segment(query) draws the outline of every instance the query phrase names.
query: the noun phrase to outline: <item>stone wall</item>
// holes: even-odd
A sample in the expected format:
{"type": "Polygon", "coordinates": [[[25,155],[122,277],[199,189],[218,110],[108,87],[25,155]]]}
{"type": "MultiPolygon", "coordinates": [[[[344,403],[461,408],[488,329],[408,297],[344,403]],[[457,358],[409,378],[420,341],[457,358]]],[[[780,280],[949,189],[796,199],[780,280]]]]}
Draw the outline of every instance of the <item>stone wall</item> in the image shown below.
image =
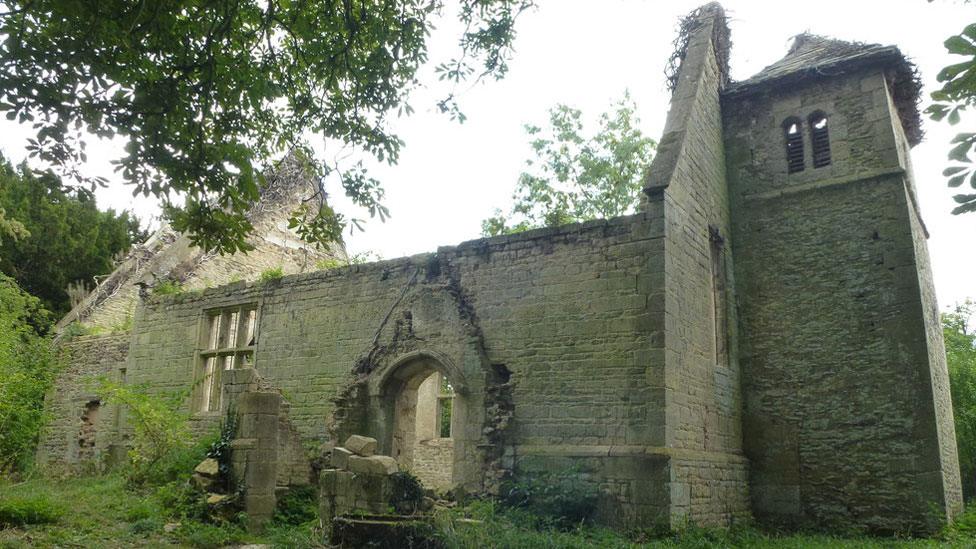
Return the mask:
{"type": "Polygon", "coordinates": [[[303,204],[303,200],[317,191],[316,184],[300,159],[290,155],[283,160],[268,178],[268,185],[262,189],[261,197],[246,214],[255,229],[246,241],[253,249],[247,253],[222,255],[197,248],[186,235],[182,235],[164,225],[144,243],[134,246],[123,263],[57,324],[58,331],[73,322],[106,329],[128,329],[139,300],[138,282],[153,286],[167,280],[176,281],[186,290],[198,290],[238,280],[257,280],[264,271],[279,268],[286,274],[308,272],[317,269],[316,263],[320,261],[345,261],[346,253],[341,243],[328,251],[308,246],[287,226],[290,215],[303,204]]]}
{"type": "Polygon", "coordinates": [[[103,404],[92,386],[96,377],[104,376],[114,381],[121,380],[129,347],[129,334],[80,337],[60,345],[66,355],[66,369],[60,373],[51,390],[45,397],[45,407],[53,418],[42,433],[37,450],[38,463],[57,468],[92,470],[100,468],[111,443],[117,442],[115,434],[120,419],[118,406],[103,404]],[[83,427],[83,418],[90,403],[98,403],[98,411],[94,416],[95,420],[87,428],[87,438],[95,443],[90,452],[79,456],[79,437],[83,427]]]}
{"type": "Polygon", "coordinates": [[[733,242],[731,236],[720,96],[727,67],[721,66],[726,32],[724,14],[717,5],[706,6],[687,43],[658,155],[650,168],[645,190],[651,203],[663,202],[665,225],[665,293],[655,297],[664,310],[664,324],[651,337],[664,333],[664,339],[656,338],[659,353],[664,355],[663,392],[667,403],[664,446],[685,451],[671,452],[669,489],[672,523],[689,519],[701,524],[728,524],[734,517],[748,515],[747,463],[742,454],[740,376],[735,350],[735,316],[732,269],[733,242]]]}
{"type": "Polygon", "coordinates": [[[448,490],[454,486],[453,477],[454,449],[453,438],[432,438],[417,441],[413,455],[413,467],[411,471],[428,487],[443,491],[448,490]]]}
{"type": "Polygon", "coordinates": [[[726,148],[733,207],[736,281],[739,297],[745,419],[745,447],[750,460],[753,512],[762,521],[866,528],[884,533],[933,529],[932,509],[954,508],[954,441],[944,433],[951,430],[937,313],[924,251],[924,239],[906,176],[884,78],[880,70],[866,71],[810,81],[808,85],[725,97],[726,148]],[[832,164],[813,170],[807,139],[805,171],[787,174],[782,121],[790,116],[805,118],[816,109],[828,114],[832,164]]]}
{"type": "MultiPolygon", "coordinates": [[[[431,348],[454,361],[469,381],[457,398],[459,416],[469,401],[482,410],[458,426],[456,439],[470,441],[454,460],[469,472],[455,474],[455,480],[478,485],[484,466],[484,389],[491,364],[505,365],[511,374],[514,417],[508,438],[517,458],[542,447],[559,447],[567,457],[591,455],[588,448],[613,445],[660,446],[664,403],[659,389],[661,368],[654,364],[649,339],[642,336],[656,321],[647,295],[656,292],[647,273],[660,269],[659,209],[634,216],[470,242],[429,255],[294,276],[262,284],[233,284],[197,294],[150,300],[136,314],[129,379],[164,391],[185,387],[199,374],[198,343],[204,310],[247,302],[258,304],[256,370],[284,394],[291,407],[292,420],[305,439],[328,440],[336,404],[360,378],[371,379],[369,370],[353,376],[354,367],[383,349],[431,348]],[[475,335],[485,357],[463,351],[475,335]]],[[[642,481],[638,467],[621,478],[637,494],[642,481]]],[[[654,501],[644,511],[660,512],[668,502],[654,501]]],[[[647,459],[641,451],[628,459],[639,463],[647,459]]]]}

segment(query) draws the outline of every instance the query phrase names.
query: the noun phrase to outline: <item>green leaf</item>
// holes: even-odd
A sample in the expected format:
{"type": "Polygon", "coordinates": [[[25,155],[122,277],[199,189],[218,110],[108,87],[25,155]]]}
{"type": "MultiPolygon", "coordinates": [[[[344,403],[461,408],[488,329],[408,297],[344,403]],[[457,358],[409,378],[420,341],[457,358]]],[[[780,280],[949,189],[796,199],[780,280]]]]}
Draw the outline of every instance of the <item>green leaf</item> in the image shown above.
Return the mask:
{"type": "MultiPolygon", "coordinates": [[[[16,98],[6,117],[28,121],[38,113],[37,147],[29,150],[64,175],[82,174],[80,148],[70,128],[86,127],[100,137],[124,136],[126,144],[111,161],[121,178],[139,192],[163,200],[171,194],[189,197],[185,205],[168,207],[176,225],[203,249],[227,253],[245,250],[251,226],[245,215],[255,194],[252,178],[273,168],[284,150],[305,148],[306,139],[334,143],[355,156],[371,156],[395,165],[403,143],[386,122],[391,114],[413,112],[406,98],[421,85],[421,68],[430,62],[447,85],[436,92],[447,97],[436,105],[453,120],[463,122],[465,117],[453,94],[460,81],[505,76],[515,37],[515,22],[534,0],[460,0],[457,4],[457,49],[439,60],[429,60],[431,32],[440,17],[440,1],[392,0],[381,3],[316,0],[149,2],[152,9],[137,9],[143,3],[35,0],[0,17],[0,35],[17,37],[16,46],[5,49],[5,70],[0,72],[0,89],[16,98]]],[[[295,228],[316,245],[341,238],[340,215],[314,210],[295,228]]],[[[308,161],[326,189],[341,185],[342,168],[331,170],[309,153],[308,161]]],[[[378,207],[383,186],[373,179],[355,205],[385,215],[378,207]]]]}
{"type": "Polygon", "coordinates": [[[954,166],[945,169],[942,173],[943,176],[948,177],[963,171],[967,170],[967,168],[963,166],[954,166]]]}
{"type": "Polygon", "coordinates": [[[959,187],[964,181],[966,177],[966,174],[962,174],[951,177],[946,184],[951,188],[959,187]]]}
{"type": "Polygon", "coordinates": [[[962,36],[952,36],[943,43],[949,52],[949,53],[961,55],[976,55],[976,47],[968,40],[962,36]]]}
{"type": "Polygon", "coordinates": [[[964,142],[957,145],[951,149],[948,155],[949,160],[950,159],[958,162],[969,163],[968,152],[971,147],[970,142],[964,142]]]}

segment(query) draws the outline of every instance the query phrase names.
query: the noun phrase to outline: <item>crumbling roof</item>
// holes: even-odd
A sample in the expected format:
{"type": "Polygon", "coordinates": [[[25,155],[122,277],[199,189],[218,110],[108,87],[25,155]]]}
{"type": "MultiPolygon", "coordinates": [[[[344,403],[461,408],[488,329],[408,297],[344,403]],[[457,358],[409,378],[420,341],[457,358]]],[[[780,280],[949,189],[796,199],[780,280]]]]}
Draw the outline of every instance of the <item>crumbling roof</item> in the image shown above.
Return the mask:
{"type": "Polygon", "coordinates": [[[914,146],[920,142],[922,137],[921,122],[918,106],[921,90],[921,84],[915,66],[895,47],[844,41],[807,33],[795,37],[793,43],[786,56],[746,80],[735,82],[726,88],[725,93],[731,95],[743,94],[792,84],[808,78],[836,75],[871,66],[876,66],[885,70],[900,117],[910,144],[914,146]]]}

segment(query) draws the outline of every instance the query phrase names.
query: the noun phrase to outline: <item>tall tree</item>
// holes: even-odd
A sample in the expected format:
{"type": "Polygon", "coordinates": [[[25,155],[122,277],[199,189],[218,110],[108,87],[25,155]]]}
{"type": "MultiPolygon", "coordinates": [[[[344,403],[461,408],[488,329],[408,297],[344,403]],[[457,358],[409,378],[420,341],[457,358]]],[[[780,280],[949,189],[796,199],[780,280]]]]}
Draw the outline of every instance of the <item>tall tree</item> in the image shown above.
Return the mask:
{"type": "Polygon", "coordinates": [[[0,271],[15,279],[21,288],[40,299],[44,307],[57,314],[63,314],[69,309],[68,284],[79,280],[91,286],[94,276],[109,273],[113,267],[113,257],[127,250],[133,242],[144,239],[145,235],[139,227],[139,221],[125,212],[99,211],[92,193],[84,189],[67,192],[58,178],[49,173],[38,176],[23,167],[16,169],[0,158],[0,211],[22,228],[17,232],[0,232],[0,271]]]}
{"type": "MultiPolygon", "coordinates": [[[[958,124],[962,119],[961,114],[968,109],[976,106],[976,22],[964,28],[960,34],[949,37],[945,42],[945,46],[950,54],[962,56],[961,60],[942,69],[936,77],[943,87],[932,93],[933,103],[927,110],[931,118],[937,121],[945,119],[952,125],[958,124]]],[[[948,187],[957,188],[967,182],[973,192],[961,192],[953,197],[958,206],[952,210],[954,214],[976,211],[976,155],[976,136],[975,132],[960,132],[953,138],[948,156],[953,163],[942,173],[948,178],[948,187]]]]}
{"type": "MultiPolygon", "coordinates": [[[[85,177],[78,166],[85,162],[85,131],[101,137],[123,136],[128,140],[116,167],[135,192],[160,198],[175,229],[188,232],[197,245],[224,253],[248,249],[245,237],[253,228],[244,213],[259,194],[263,170],[290,148],[308,149],[309,138],[322,139],[330,150],[347,146],[388,163],[396,163],[403,142],[390,129],[390,118],[413,111],[406,97],[418,84],[417,71],[428,59],[428,41],[435,22],[444,9],[444,0],[7,0],[0,15],[0,107],[9,119],[34,124],[36,134],[29,144],[31,154],[78,179],[95,185],[104,180],[85,177]]],[[[447,85],[439,109],[463,121],[452,88],[464,79],[505,76],[517,18],[534,0],[460,0],[451,4],[462,27],[457,56],[435,67],[447,85]]],[[[334,178],[353,202],[381,219],[387,215],[381,185],[359,164],[343,167],[319,158],[312,162],[323,182],[318,193],[292,215],[292,225],[307,241],[319,243],[337,240],[348,221],[327,204],[325,182],[334,178]]]]}
{"type": "Polygon", "coordinates": [[[956,306],[952,312],[943,313],[942,318],[943,329],[950,380],[955,426],[964,494],[967,500],[976,495],[976,331],[971,324],[976,308],[976,304],[969,301],[956,306]]]}
{"type": "Polygon", "coordinates": [[[600,115],[598,132],[591,137],[585,136],[582,111],[563,105],[558,105],[549,110],[549,126],[545,128],[527,124],[524,129],[531,138],[532,157],[526,161],[527,170],[520,175],[513,198],[515,204],[507,215],[496,209],[496,215],[481,222],[484,236],[513,233],[544,226],[556,226],[568,223],[622,215],[633,211],[639,201],[644,175],[652,159],[656,143],[641,132],[632,99],[626,92],[624,97],[615,103],[611,111],[600,115]]]}

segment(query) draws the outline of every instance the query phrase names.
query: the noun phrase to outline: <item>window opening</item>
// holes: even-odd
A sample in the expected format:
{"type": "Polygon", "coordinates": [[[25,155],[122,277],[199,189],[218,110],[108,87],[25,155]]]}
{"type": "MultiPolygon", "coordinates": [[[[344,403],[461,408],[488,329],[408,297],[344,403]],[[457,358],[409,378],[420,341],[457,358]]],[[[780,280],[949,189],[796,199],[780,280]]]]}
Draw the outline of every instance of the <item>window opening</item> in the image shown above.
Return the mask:
{"type": "Polygon", "coordinates": [[[710,255],[712,290],[711,297],[714,343],[714,360],[718,366],[728,366],[728,323],[725,260],[723,252],[724,240],[716,226],[709,226],[710,240],[710,255]]]}
{"type": "MultiPolygon", "coordinates": [[[[122,422],[122,417],[123,409],[121,403],[116,403],[114,410],[114,425],[116,432],[120,429],[122,422]]],[[[124,387],[126,383],[127,373],[127,368],[120,368],[118,377],[120,385],[124,387]]]]}
{"type": "Polygon", "coordinates": [[[801,121],[796,118],[790,118],[784,121],[783,127],[785,132],[786,148],[786,155],[789,174],[803,171],[805,167],[804,162],[804,148],[801,127],[801,121]]]}
{"type": "Polygon", "coordinates": [[[831,164],[831,157],[827,116],[822,112],[818,111],[810,115],[811,140],[812,144],[813,166],[815,168],[825,167],[831,164]]]}
{"type": "Polygon", "coordinates": [[[438,433],[440,438],[452,438],[451,428],[453,409],[454,391],[446,377],[441,377],[440,392],[438,396],[438,433]]]}
{"type": "Polygon", "coordinates": [[[200,365],[201,380],[198,401],[198,411],[219,411],[221,407],[220,395],[221,389],[221,372],[228,370],[253,367],[253,357],[255,346],[256,305],[250,304],[241,306],[205,311],[204,349],[200,353],[200,365]]]}

